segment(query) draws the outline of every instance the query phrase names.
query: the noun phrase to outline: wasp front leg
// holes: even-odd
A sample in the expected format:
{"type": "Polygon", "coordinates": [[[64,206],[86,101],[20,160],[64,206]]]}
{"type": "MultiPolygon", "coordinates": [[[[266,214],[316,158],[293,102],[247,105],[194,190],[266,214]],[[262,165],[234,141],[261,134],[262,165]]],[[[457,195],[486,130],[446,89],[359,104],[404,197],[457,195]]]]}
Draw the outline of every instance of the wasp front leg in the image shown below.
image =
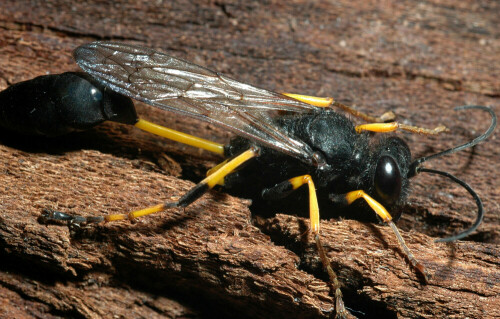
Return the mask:
{"type": "Polygon", "coordinates": [[[436,135],[447,130],[446,126],[440,125],[433,129],[424,128],[420,127],[412,126],[404,124],[397,122],[391,122],[389,123],[371,123],[359,125],[355,127],[357,133],[361,133],[363,131],[367,131],[376,132],[380,133],[393,132],[399,129],[414,133],[426,135],[436,135]]]}
{"type": "Polygon", "coordinates": [[[382,122],[393,121],[396,117],[394,113],[391,111],[386,112],[380,116],[376,117],[372,116],[336,101],[330,97],[320,97],[289,93],[282,93],[282,94],[300,101],[311,105],[324,108],[329,107],[336,107],[350,114],[367,122],[382,122]]]}
{"type": "Polygon", "coordinates": [[[428,281],[429,277],[423,264],[418,261],[406,244],[398,229],[392,220],[391,216],[385,208],[385,207],[363,191],[364,190],[356,190],[350,192],[346,194],[344,198],[347,205],[351,204],[356,200],[361,198],[365,200],[374,212],[386,223],[390,226],[394,233],[400,245],[408,259],[410,263],[423,277],[426,283],[428,281]]]}

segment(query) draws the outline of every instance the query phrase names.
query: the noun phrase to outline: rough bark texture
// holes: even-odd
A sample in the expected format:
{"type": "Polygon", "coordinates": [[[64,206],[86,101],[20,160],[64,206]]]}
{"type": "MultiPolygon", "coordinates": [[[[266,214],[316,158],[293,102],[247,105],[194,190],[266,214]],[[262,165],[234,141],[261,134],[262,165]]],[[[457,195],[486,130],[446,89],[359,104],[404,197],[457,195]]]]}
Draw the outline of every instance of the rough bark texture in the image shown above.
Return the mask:
{"type": "MultiPolygon", "coordinates": [[[[332,299],[311,238],[305,234],[308,220],[284,214],[266,219],[249,210],[249,201],[213,191],[184,210],[173,210],[131,223],[125,222],[71,229],[64,225],[43,225],[39,219],[43,209],[50,208],[86,215],[134,210],[180,196],[221,159],[205,152],[171,143],[124,126],[108,123],[84,133],[53,139],[23,138],[4,131],[0,136],[0,179],[0,318],[104,317],[149,318],[247,317],[312,318],[331,316],[332,299]]],[[[500,7],[495,1],[430,1],[340,2],[280,1],[273,2],[189,1],[168,2],[154,1],[104,2],[46,1],[39,3],[3,0],[0,9],[0,88],[43,74],[77,70],[70,53],[77,45],[99,39],[114,39],[154,47],[220,71],[238,79],[270,89],[333,97],[376,115],[392,109],[402,122],[431,127],[443,122],[451,132],[433,138],[405,135],[416,157],[459,144],[484,131],[490,120],[483,112],[455,113],[452,107],[465,104],[482,104],[500,111],[499,40],[500,7]]],[[[322,239],[343,285],[346,304],[357,317],[392,318],[492,318],[500,316],[500,228],[499,141],[496,133],[488,142],[428,165],[446,170],[469,182],[483,198],[486,214],[483,225],[466,241],[449,244],[434,244],[432,239],[456,233],[474,221],[475,204],[463,189],[442,179],[424,175],[414,179],[403,219],[398,223],[410,248],[434,276],[427,285],[410,269],[388,227],[348,220],[323,220],[322,239]]],[[[225,142],[230,135],[217,128],[140,105],[141,115],[182,131],[225,142]]]]}

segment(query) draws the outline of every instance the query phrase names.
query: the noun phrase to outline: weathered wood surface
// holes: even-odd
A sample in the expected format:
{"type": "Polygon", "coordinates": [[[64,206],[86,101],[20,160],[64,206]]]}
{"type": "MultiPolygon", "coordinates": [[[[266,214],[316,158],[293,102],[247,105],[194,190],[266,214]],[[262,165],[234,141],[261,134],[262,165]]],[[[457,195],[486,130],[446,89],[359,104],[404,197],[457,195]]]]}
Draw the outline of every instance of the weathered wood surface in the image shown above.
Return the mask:
{"type": "MultiPolygon", "coordinates": [[[[65,225],[44,225],[38,221],[44,207],[87,215],[128,211],[180,196],[221,158],[154,137],[127,127],[107,123],[88,132],[51,140],[16,137],[4,132],[0,137],[2,184],[0,188],[0,317],[160,317],[268,317],[309,318],[331,316],[332,300],[311,239],[305,235],[307,220],[287,215],[266,219],[250,213],[248,201],[213,191],[185,210],[172,210],[132,224],[125,222],[69,230],[65,225]]],[[[499,110],[499,3],[484,1],[434,1],[422,3],[387,1],[379,5],[372,3],[288,1],[284,2],[138,2],[98,2],[48,1],[36,6],[26,1],[3,1],[0,5],[0,88],[41,74],[77,70],[70,53],[77,45],[97,39],[114,39],[159,48],[167,52],[216,69],[238,79],[270,89],[331,96],[375,114],[393,109],[404,122],[431,127],[443,122],[452,132],[435,138],[405,135],[416,157],[456,145],[486,129],[489,117],[479,112],[454,113],[452,107],[465,104],[483,104],[499,110]]],[[[428,285],[422,283],[406,263],[388,227],[345,220],[327,220],[322,223],[324,243],[343,284],[346,303],[358,317],[436,318],[447,317],[491,318],[500,316],[499,218],[500,186],[497,177],[500,150],[497,133],[487,143],[428,165],[449,171],[470,183],[482,197],[487,215],[479,231],[467,241],[447,245],[433,243],[433,238],[447,236],[469,225],[474,218],[475,204],[461,188],[441,179],[422,175],[413,181],[411,195],[402,220],[398,223],[409,246],[434,276],[428,285]]],[[[177,129],[225,142],[230,135],[209,125],[174,116],[140,105],[141,114],[177,129]]]]}

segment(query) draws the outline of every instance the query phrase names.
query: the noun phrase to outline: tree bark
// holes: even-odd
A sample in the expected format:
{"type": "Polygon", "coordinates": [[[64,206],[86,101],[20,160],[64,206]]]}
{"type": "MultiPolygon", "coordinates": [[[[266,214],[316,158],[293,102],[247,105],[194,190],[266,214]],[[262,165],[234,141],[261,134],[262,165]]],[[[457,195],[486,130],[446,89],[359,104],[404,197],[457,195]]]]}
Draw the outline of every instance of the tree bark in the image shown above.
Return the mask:
{"type": "MultiPolygon", "coordinates": [[[[0,133],[0,165],[3,185],[0,189],[0,317],[70,317],[185,318],[212,317],[317,318],[334,316],[332,295],[311,236],[307,232],[308,220],[279,211],[275,217],[263,217],[248,208],[251,202],[213,190],[186,209],[174,209],[136,221],[78,227],[40,222],[43,209],[54,209],[86,216],[127,212],[178,198],[203,177],[207,170],[223,158],[143,133],[127,126],[106,123],[86,132],[50,139],[19,136],[8,132],[0,133]]],[[[5,1],[0,4],[0,66],[0,88],[47,73],[77,70],[70,53],[80,44],[99,39],[111,39],[153,47],[219,71],[244,82],[278,91],[329,96],[377,116],[392,109],[403,123],[429,127],[446,124],[451,132],[434,137],[397,133],[407,140],[415,157],[431,154],[472,139],[488,128],[489,116],[480,111],[454,112],[453,107],[465,104],[489,105],[496,111],[500,102],[498,22],[499,4],[485,1],[419,3],[392,1],[382,3],[340,1],[336,3],[300,1],[274,2],[148,2],[77,2],[60,0],[34,6],[28,1],[5,1]]],[[[389,227],[351,220],[322,220],[321,238],[342,285],[346,305],[357,318],[423,318],[500,318],[500,222],[500,185],[494,173],[500,171],[498,133],[486,142],[428,165],[452,173],[471,184],[484,201],[486,216],[479,230],[464,241],[446,244],[432,242],[436,238],[449,236],[469,226],[475,217],[476,204],[462,188],[438,177],[423,175],[412,180],[411,193],[399,226],[408,245],[432,276],[427,285],[408,265],[389,227]]],[[[137,104],[141,116],[175,129],[225,143],[231,134],[214,126],[137,104]]]]}

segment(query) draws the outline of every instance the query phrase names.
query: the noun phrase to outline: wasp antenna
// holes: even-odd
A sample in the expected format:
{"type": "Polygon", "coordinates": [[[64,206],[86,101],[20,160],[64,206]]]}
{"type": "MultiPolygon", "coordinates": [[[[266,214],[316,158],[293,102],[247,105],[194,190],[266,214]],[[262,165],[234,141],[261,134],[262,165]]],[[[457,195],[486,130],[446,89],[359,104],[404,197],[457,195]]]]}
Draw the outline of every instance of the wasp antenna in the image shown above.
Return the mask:
{"type": "Polygon", "coordinates": [[[484,213],[483,205],[481,200],[475,191],[466,183],[453,175],[449,173],[432,169],[423,168],[421,164],[430,159],[457,152],[466,148],[472,147],[489,137],[493,132],[497,124],[497,119],[496,115],[492,109],[486,106],[470,105],[463,106],[457,107],[454,110],[475,109],[482,110],[488,112],[491,116],[491,123],[486,132],[470,141],[466,143],[440,152],[429,156],[420,158],[414,161],[410,166],[407,177],[410,178],[421,172],[425,172],[442,175],[449,178],[466,189],[472,196],[475,200],[478,208],[478,214],[475,222],[469,229],[454,236],[436,240],[436,242],[449,242],[463,238],[475,231],[482,221],[484,213]]]}
{"type": "Polygon", "coordinates": [[[466,230],[456,235],[449,237],[438,239],[434,242],[449,242],[461,239],[467,236],[471,233],[476,230],[481,223],[483,219],[484,214],[484,210],[482,202],[480,198],[474,190],[465,182],[461,180],[453,175],[449,173],[432,169],[422,168],[418,171],[441,175],[449,178],[466,189],[472,196],[476,202],[478,209],[477,216],[476,220],[472,226],[466,230]]]}
{"type": "Polygon", "coordinates": [[[423,169],[419,166],[425,161],[445,155],[454,153],[462,150],[466,148],[472,147],[486,139],[492,134],[497,124],[497,116],[491,108],[485,106],[473,105],[466,105],[454,108],[455,112],[456,111],[467,109],[477,109],[482,110],[488,112],[491,116],[491,122],[489,127],[486,132],[470,141],[466,143],[431,155],[426,157],[422,157],[415,160],[411,165],[407,177],[409,178],[413,177],[419,173],[423,169]]]}

